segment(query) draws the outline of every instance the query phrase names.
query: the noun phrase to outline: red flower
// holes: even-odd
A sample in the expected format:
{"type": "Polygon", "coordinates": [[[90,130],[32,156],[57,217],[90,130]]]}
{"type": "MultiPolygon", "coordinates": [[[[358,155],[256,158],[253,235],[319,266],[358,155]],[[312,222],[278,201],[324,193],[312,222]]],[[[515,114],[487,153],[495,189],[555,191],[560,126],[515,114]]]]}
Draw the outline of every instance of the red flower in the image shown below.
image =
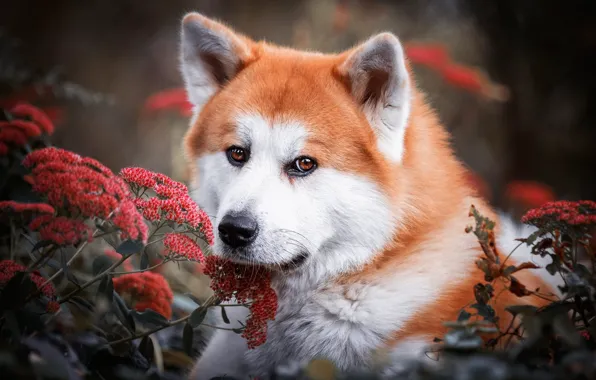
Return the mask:
{"type": "Polygon", "coordinates": [[[80,156],[72,152],[51,147],[34,151],[25,157],[24,166],[32,168],[33,190],[46,196],[50,204],[57,208],[66,208],[69,212],[86,217],[97,217],[105,219],[111,217],[112,222],[121,230],[123,238],[139,239],[146,243],[147,235],[147,227],[130,198],[131,194],[127,185],[120,177],[116,176],[106,167],[94,159],[80,156]]]}
{"type": "Polygon", "coordinates": [[[144,220],[137,210],[133,201],[125,199],[115,211],[112,221],[121,231],[121,237],[124,239],[140,240],[146,243],[148,236],[148,226],[146,225],[144,220]]]}
{"type": "Polygon", "coordinates": [[[170,233],[165,236],[164,244],[167,254],[176,257],[183,257],[189,260],[201,262],[204,261],[204,256],[200,247],[192,238],[180,233],[170,233]]]}
{"type": "Polygon", "coordinates": [[[571,201],[561,201],[549,202],[543,205],[539,208],[533,209],[527,212],[522,218],[522,223],[531,224],[540,228],[548,225],[554,222],[561,222],[575,226],[583,226],[596,225],[596,202],[585,200],[573,202],[571,201]]]}
{"type": "Polygon", "coordinates": [[[142,188],[151,188],[156,185],[155,173],[145,169],[136,167],[129,167],[121,170],[119,174],[124,180],[130,184],[135,184],[142,188]]]}
{"type": "Polygon", "coordinates": [[[192,104],[188,101],[186,91],[182,88],[174,88],[176,89],[167,90],[157,93],[147,99],[143,108],[143,112],[146,114],[150,114],[156,112],[164,110],[176,110],[180,115],[188,117],[192,115],[192,104]]]}
{"type": "Polygon", "coordinates": [[[277,295],[270,285],[270,272],[258,267],[249,267],[233,263],[215,256],[208,256],[205,261],[204,273],[211,278],[211,287],[219,298],[223,301],[230,300],[233,296],[240,303],[252,302],[249,307],[251,314],[242,335],[247,341],[249,348],[254,348],[265,342],[267,330],[267,321],[275,318],[278,304],[277,295]]]}
{"type": "Polygon", "coordinates": [[[432,68],[439,69],[447,65],[450,60],[449,54],[444,46],[439,44],[409,44],[405,46],[406,53],[408,58],[411,62],[424,65],[432,68]]]}
{"type": "Polygon", "coordinates": [[[38,231],[42,240],[50,241],[60,246],[67,245],[75,245],[84,240],[92,241],[92,233],[91,228],[81,221],[67,218],[63,216],[57,217],[50,215],[43,215],[36,218],[29,224],[29,228],[33,231],[38,231]]]}
{"type": "Polygon", "coordinates": [[[28,138],[24,131],[19,129],[7,128],[2,128],[0,131],[0,142],[5,143],[3,144],[10,145],[23,146],[28,142],[28,138]]]}
{"type": "Polygon", "coordinates": [[[31,122],[23,120],[13,120],[11,121],[0,121],[0,129],[11,129],[18,130],[25,134],[29,138],[38,137],[42,132],[39,127],[35,124],[31,122]]]}
{"type": "Polygon", "coordinates": [[[4,156],[8,154],[9,150],[8,146],[4,143],[5,142],[0,141],[0,156],[4,156]]]}
{"type": "MultiPolygon", "coordinates": [[[[27,271],[26,267],[12,260],[2,260],[0,263],[0,286],[5,286],[7,282],[11,279],[18,273],[27,271]]],[[[46,280],[36,271],[30,272],[30,278],[37,287],[46,297],[51,298],[55,297],[55,291],[54,287],[52,283],[47,284],[41,288],[46,280]]]]}
{"type": "Polygon", "coordinates": [[[537,182],[529,181],[512,181],[507,186],[505,192],[505,197],[511,201],[519,203],[527,209],[539,207],[544,204],[555,200],[555,195],[552,189],[545,185],[537,182]]]}
{"type": "Polygon", "coordinates": [[[0,201],[0,210],[3,212],[7,212],[24,213],[29,212],[33,213],[54,214],[55,211],[53,207],[47,204],[43,203],[25,203],[13,201],[0,201]]]}
{"type": "Polygon", "coordinates": [[[150,272],[135,273],[122,275],[113,279],[114,289],[121,295],[128,295],[131,299],[133,303],[132,307],[136,310],[141,311],[148,309],[152,309],[170,320],[172,313],[171,305],[173,301],[173,294],[167,281],[161,274],[150,272]]]}
{"type": "Polygon", "coordinates": [[[48,116],[44,112],[37,108],[29,104],[24,103],[20,103],[11,108],[10,112],[13,116],[21,118],[29,119],[35,123],[40,129],[48,134],[52,134],[54,130],[54,126],[52,122],[48,116]]]}
{"type": "Polygon", "coordinates": [[[158,197],[145,198],[137,197],[134,201],[135,205],[142,213],[145,218],[150,221],[158,221],[164,219],[175,222],[179,224],[187,224],[194,229],[198,229],[203,235],[209,244],[213,244],[213,232],[211,223],[208,217],[189,196],[187,187],[183,184],[173,180],[167,176],[141,168],[132,167],[132,168],[121,169],[120,176],[133,187],[137,187],[136,192],[142,194],[148,189],[154,190],[158,197]]]}

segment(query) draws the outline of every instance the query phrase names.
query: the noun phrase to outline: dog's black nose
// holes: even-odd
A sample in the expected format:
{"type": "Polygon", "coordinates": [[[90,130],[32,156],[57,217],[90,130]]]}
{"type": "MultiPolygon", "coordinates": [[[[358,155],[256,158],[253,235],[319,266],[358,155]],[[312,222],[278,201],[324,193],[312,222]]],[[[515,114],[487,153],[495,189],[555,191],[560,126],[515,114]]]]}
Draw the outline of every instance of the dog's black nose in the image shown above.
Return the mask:
{"type": "Polygon", "coordinates": [[[253,218],[244,214],[238,214],[234,215],[230,214],[226,214],[219,223],[218,228],[220,239],[226,244],[233,248],[245,247],[252,242],[256,238],[258,229],[257,221],[253,218]]]}

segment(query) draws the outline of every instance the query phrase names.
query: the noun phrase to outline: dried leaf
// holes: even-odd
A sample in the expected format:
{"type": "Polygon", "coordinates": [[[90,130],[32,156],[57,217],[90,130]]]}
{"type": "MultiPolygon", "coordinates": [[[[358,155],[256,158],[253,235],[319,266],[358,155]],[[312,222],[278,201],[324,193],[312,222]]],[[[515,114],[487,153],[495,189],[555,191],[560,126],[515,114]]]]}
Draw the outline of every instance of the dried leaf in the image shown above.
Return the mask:
{"type": "Polygon", "coordinates": [[[519,297],[522,297],[527,296],[532,294],[525,286],[514,277],[513,276],[509,279],[511,280],[509,287],[509,291],[519,297]]]}

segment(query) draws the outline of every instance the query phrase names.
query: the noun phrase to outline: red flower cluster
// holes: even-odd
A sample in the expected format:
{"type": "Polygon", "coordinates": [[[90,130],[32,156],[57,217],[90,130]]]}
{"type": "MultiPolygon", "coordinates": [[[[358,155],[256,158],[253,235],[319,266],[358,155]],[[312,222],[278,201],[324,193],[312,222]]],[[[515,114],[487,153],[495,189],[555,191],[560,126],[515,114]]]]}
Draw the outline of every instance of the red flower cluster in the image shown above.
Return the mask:
{"type": "Polygon", "coordinates": [[[239,303],[245,303],[252,301],[250,305],[251,316],[246,323],[246,327],[242,335],[247,341],[249,348],[254,348],[266,342],[267,328],[267,321],[275,318],[278,304],[276,292],[271,288],[271,280],[270,273],[262,268],[242,266],[214,256],[207,256],[205,264],[204,273],[211,278],[211,287],[219,298],[223,301],[230,300],[233,296],[239,303]]]}
{"type": "Polygon", "coordinates": [[[170,109],[177,111],[182,116],[192,116],[192,105],[187,98],[186,91],[181,88],[176,88],[171,90],[166,90],[155,94],[146,100],[143,111],[147,114],[170,109]]]}
{"type": "Polygon", "coordinates": [[[151,309],[164,316],[165,318],[170,319],[172,315],[172,311],[173,293],[167,281],[161,274],[150,272],[142,272],[138,273],[126,274],[113,279],[114,290],[121,295],[129,295],[134,304],[130,306],[139,311],[143,311],[147,309],[151,309]]]}
{"type": "Polygon", "coordinates": [[[52,122],[48,116],[41,110],[29,104],[25,103],[19,103],[14,106],[10,111],[13,117],[16,117],[30,120],[38,126],[41,131],[46,133],[50,135],[54,132],[54,126],[52,122]]]}
{"type": "MultiPolygon", "coordinates": [[[[26,267],[12,260],[2,260],[0,263],[0,286],[5,286],[7,282],[11,279],[18,273],[27,271],[26,267]]],[[[42,277],[38,271],[34,271],[30,273],[30,278],[32,281],[42,293],[44,295],[49,298],[55,297],[55,291],[54,287],[50,282],[41,288],[46,280],[42,277]]]]}
{"type": "Polygon", "coordinates": [[[189,260],[201,262],[204,261],[204,255],[199,245],[193,239],[186,235],[179,233],[168,233],[163,241],[167,254],[174,257],[183,257],[189,260]]]}
{"type": "Polygon", "coordinates": [[[522,223],[531,224],[539,228],[547,225],[553,222],[563,222],[570,225],[577,226],[583,226],[596,225],[596,202],[585,200],[580,201],[561,201],[549,202],[538,208],[528,211],[522,218],[522,223]]]}
{"type": "Polygon", "coordinates": [[[146,242],[148,229],[130,198],[130,192],[125,182],[96,160],[82,157],[72,152],[51,147],[34,151],[27,156],[22,164],[32,169],[33,190],[46,196],[50,204],[56,208],[65,209],[73,214],[85,217],[99,217],[105,219],[111,216],[113,222],[122,232],[123,238],[139,239],[146,242]]]}
{"type": "Polygon", "coordinates": [[[8,145],[24,146],[29,139],[37,137],[44,133],[50,134],[53,133],[54,127],[51,121],[44,112],[33,106],[25,103],[20,103],[11,108],[8,113],[12,118],[7,121],[0,121],[0,155],[5,155],[9,152],[8,145]]]}
{"type": "Polygon", "coordinates": [[[37,217],[30,222],[29,227],[32,231],[38,231],[41,239],[53,242],[54,244],[62,246],[67,245],[75,245],[84,240],[92,241],[92,232],[89,226],[78,220],[68,218],[63,216],[55,217],[52,215],[43,215],[37,217]]]}
{"type": "Polygon", "coordinates": [[[497,101],[502,101],[507,100],[509,93],[507,88],[490,80],[485,73],[475,68],[470,67],[454,63],[445,47],[439,44],[408,44],[405,48],[407,56],[411,62],[424,65],[436,71],[442,76],[444,80],[452,85],[497,101]]]}
{"type": "Polygon", "coordinates": [[[527,209],[539,207],[544,204],[555,200],[555,195],[552,189],[545,185],[537,182],[527,181],[513,181],[506,185],[505,198],[511,201],[518,203],[527,209]]]}
{"type": "Polygon", "coordinates": [[[47,204],[43,203],[25,203],[13,201],[0,201],[0,211],[4,212],[25,213],[30,213],[53,214],[55,211],[53,207],[47,204]]]}
{"type": "Polygon", "coordinates": [[[139,196],[134,201],[135,205],[142,213],[145,218],[150,221],[157,221],[165,219],[180,224],[187,224],[194,229],[198,229],[202,233],[209,244],[213,244],[213,232],[211,223],[206,213],[198,207],[196,203],[189,196],[187,187],[183,184],[172,179],[162,174],[153,172],[142,168],[131,167],[121,170],[120,175],[131,187],[139,196]],[[153,190],[157,195],[157,197],[144,198],[141,197],[147,189],[153,190]]]}

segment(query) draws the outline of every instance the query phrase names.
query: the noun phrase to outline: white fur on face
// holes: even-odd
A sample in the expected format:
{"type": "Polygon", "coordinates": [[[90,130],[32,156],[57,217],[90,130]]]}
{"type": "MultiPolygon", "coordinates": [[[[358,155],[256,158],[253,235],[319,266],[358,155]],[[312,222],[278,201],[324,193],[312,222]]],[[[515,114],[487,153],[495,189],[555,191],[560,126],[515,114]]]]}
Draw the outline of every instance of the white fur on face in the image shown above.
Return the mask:
{"type": "Polygon", "coordinates": [[[215,227],[226,214],[232,212],[245,212],[258,220],[259,234],[251,246],[240,253],[230,251],[218,237],[216,228],[215,252],[229,258],[275,266],[288,263],[303,253],[310,255],[304,267],[317,277],[327,274],[334,274],[353,269],[365,263],[389,241],[395,226],[389,201],[374,183],[361,176],[344,172],[322,165],[308,176],[289,179],[285,170],[286,166],[301,155],[312,155],[303,150],[308,137],[306,129],[297,121],[273,122],[255,114],[237,116],[237,135],[240,146],[250,150],[249,161],[240,168],[232,166],[223,151],[198,158],[198,180],[194,194],[195,199],[210,216],[215,227]]]}

